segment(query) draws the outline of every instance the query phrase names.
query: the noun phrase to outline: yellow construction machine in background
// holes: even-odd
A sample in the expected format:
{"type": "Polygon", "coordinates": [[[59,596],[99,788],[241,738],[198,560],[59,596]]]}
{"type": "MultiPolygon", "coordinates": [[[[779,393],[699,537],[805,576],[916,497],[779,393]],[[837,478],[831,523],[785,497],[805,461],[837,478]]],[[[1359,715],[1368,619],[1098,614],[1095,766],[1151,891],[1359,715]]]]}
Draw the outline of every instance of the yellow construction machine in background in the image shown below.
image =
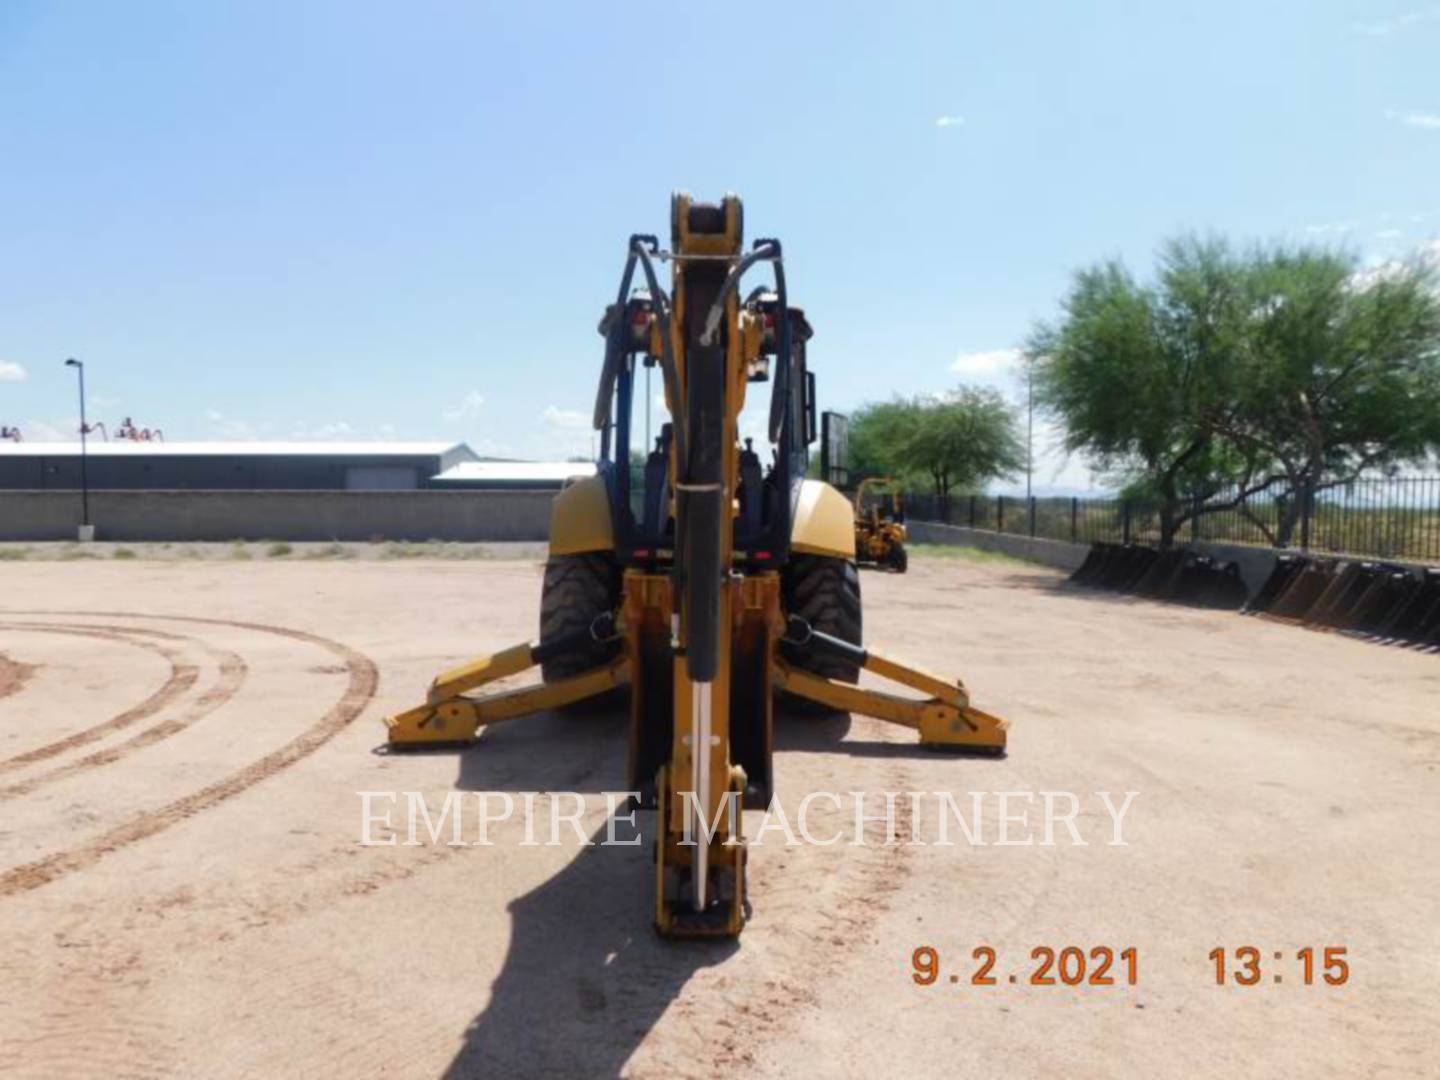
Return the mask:
{"type": "Polygon", "coordinates": [[[631,236],[618,294],[599,325],[606,345],[593,421],[602,447],[597,475],[565,488],[555,500],[542,596],[539,639],[459,667],[436,678],[423,705],[386,719],[389,742],[397,750],[471,741],[488,724],[532,714],[629,686],[629,786],[655,814],[655,924],[662,935],[737,935],[745,918],[745,856],[740,807],[766,807],[771,799],[774,698],[779,691],[915,729],[925,746],[995,753],[1006,747],[1006,722],[972,707],[962,682],[913,669],[864,647],[853,507],[834,487],[805,478],[809,447],[816,439],[816,390],[806,355],[811,329],[801,309],[789,306],[780,241],[764,238],[743,250],[741,200],[729,194],[718,204],[697,203],[683,193],[672,197],[670,249],[648,234],[631,236]],[[642,367],[659,367],[669,416],[641,469],[631,470],[632,402],[642,367]],[[761,403],[774,460],[765,468],[737,421],[748,397],[769,385],[769,401],[761,403]],[[476,695],[485,685],[539,665],[544,680],[528,687],[476,695]],[[855,686],[862,670],[918,691],[918,698],[855,686]],[[774,284],[741,294],[741,277],[762,264],[771,268],[774,284]],[[673,267],[668,293],[655,272],[663,260],[673,267]]]}
{"type": "Polygon", "coordinates": [[[869,477],[861,481],[854,494],[856,559],[858,563],[888,567],[903,574],[908,566],[908,556],[905,546],[907,536],[904,520],[903,498],[900,489],[891,477],[869,477]]]}

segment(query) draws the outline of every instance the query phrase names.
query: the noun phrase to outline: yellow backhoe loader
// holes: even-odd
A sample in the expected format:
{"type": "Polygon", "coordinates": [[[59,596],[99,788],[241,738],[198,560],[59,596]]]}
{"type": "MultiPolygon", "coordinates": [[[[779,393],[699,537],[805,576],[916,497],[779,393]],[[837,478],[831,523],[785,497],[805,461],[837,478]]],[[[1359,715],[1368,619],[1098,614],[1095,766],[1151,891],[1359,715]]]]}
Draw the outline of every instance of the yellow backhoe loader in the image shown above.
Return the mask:
{"type": "Polygon", "coordinates": [[[736,935],[745,919],[745,857],[740,808],[769,806],[772,790],[773,699],[781,691],[836,710],[861,713],[915,729],[926,746],[995,753],[1006,746],[1006,722],[972,707],[963,683],[910,668],[864,647],[852,507],[836,489],[805,477],[809,447],[816,439],[816,390],[806,359],[811,330],[801,309],[789,305],[780,241],[764,238],[742,249],[742,202],[732,195],[708,205],[679,192],[672,199],[670,249],[648,234],[631,236],[617,296],[599,325],[606,346],[593,419],[601,447],[598,474],[564,489],[555,500],[541,602],[539,638],[440,674],[422,705],[386,719],[392,749],[472,741],[486,725],[554,708],[629,686],[629,786],[655,814],[655,925],[666,936],[736,935]],[[633,398],[642,365],[659,368],[670,418],[641,469],[630,468],[633,398]],[[768,469],[738,428],[746,396],[769,384],[763,430],[774,452],[768,469]],[[523,688],[476,694],[487,684],[539,665],[544,681],[523,688]],[[898,695],[856,686],[862,670],[904,685],[920,695],[898,695]],[[741,294],[741,277],[761,265],[770,268],[774,284],[741,294]],[[673,269],[668,293],[655,266],[665,260],[673,269]]]}
{"type": "Polygon", "coordinates": [[[907,538],[901,492],[893,479],[888,477],[867,477],[860,482],[854,495],[856,559],[858,563],[889,567],[899,573],[904,573],[908,567],[908,554],[904,546],[907,538]]]}

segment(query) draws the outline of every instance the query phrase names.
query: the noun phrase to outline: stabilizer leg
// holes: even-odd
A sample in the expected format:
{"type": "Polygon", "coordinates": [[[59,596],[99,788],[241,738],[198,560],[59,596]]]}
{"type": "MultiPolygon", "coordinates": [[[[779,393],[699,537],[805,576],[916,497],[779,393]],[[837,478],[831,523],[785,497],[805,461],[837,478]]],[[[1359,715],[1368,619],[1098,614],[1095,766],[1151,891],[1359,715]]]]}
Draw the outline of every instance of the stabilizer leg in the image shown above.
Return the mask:
{"type": "Polygon", "coordinates": [[[443,673],[433,682],[425,705],[385,718],[388,746],[399,749],[469,742],[476,738],[479,729],[489,724],[546,711],[602,694],[628,682],[629,662],[622,654],[603,665],[561,680],[475,697],[463,696],[463,692],[527,670],[543,661],[546,646],[525,643],[443,673]]]}
{"type": "Polygon", "coordinates": [[[775,679],[777,687],[840,711],[855,712],[919,731],[922,746],[993,753],[1005,751],[1008,722],[971,706],[963,682],[949,680],[803,626],[797,639],[792,619],[790,643],[845,656],[872,673],[930,695],[922,699],[909,698],[830,680],[798,668],[778,657],[775,661],[775,679]]]}

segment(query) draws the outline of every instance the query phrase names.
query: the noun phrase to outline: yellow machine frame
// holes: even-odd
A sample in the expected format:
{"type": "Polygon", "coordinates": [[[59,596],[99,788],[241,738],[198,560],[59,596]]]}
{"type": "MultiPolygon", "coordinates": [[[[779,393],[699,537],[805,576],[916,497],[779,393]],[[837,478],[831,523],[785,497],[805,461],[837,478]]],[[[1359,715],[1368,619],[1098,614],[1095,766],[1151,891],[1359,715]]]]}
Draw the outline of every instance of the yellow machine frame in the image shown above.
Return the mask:
{"type": "Polygon", "coordinates": [[[883,564],[892,561],[894,549],[907,539],[906,529],[899,521],[882,517],[878,506],[865,507],[865,495],[871,490],[877,488],[889,489],[893,495],[897,511],[902,507],[900,491],[892,477],[867,477],[858,484],[853,500],[855,549],[857,562],[883,564]]]}
{"type": "MultiPolygon", "coordinates": [[[[972,707],[963,685],[817,632],[785,612],[780,570],[743,570],[733,561],[732,528],[738,479],[738,416],[761,350],[762,326],[732,288],[718,296],[708,316],[713,324],[723,302],[722,334],[695,335],[705,311],[689,312],[691,266],[706,266],[712,293],[716,261],[731,269],[742,260],[739,198],[725,197],[723,230],[691,231],[690,196],[677,194],[672,203],[672,302],[666,343],[659,320],[653,325],[651,354],[673,356],[673,377],[665,381],[671,415],[680,414],[687,396],[687,346],[692,339],[711,349],[718,340],[724,347],[725,417],[719,436],[724,451],[719,486],[728,518],[722,519],[719,566],[736,568],[723,576],[716,599],[718,666],[708,681],[692,679],[685,654],[697,628],[664,567],[624,569],[617,610],[588,632],[620,643],[615,658],[571,677],[486,694],[487,685],[522,674],[555,653],[557,642],[524,643],[446,671],[433,681],[424,704],[385,719],[390,747],[411,748],[470,742],[487,726],[569,704],[630,684],[630,785],[650,788],[657,809],[655,923],[662,935],[738,935],[745,913],[745,852],[738,805],[752,793],[751,781],[735,757],[730,726],[732,694],[761,734],[768,769],[774,691],[785,691],[838,710],[856,712],[916,730],[923,746],[999,753],[1006,745],[1006,722],[972,707]],[[918,697],[900,696],[817,676],[780,657],[782,640],[788,648],[838,651],[867,672],[917,691],[918,697]],[[671,725],[668,747],[655,748],[651,724],[658,714],[671,725]],[[759,685],[735,686],[733,676],[740,659],[759,685]],[[656,697],[656,685],[670,686],[668,712],[656,697]]],[[[849,558],[854,554],[854,520],[848,500],[828,485],[806,480],[800,485],[792,521],[791,551],[849,558]]],[[[552,525],[551,556],[611,550],[615,539],[604,483],[599,477],[571,485],[556,498],[552,525]]],[[[680,522],[679,494],[701,486],[678,482],[670,494],[672,515],[680,522]]],[[[672,446],[671,477],[683,476],[672,446]]]]}
{"type": "MultiPolygon", "coordinates": [[[[540,662],[533,658],[534,642],[515,646],[440,674],[432,684],[425,704],[386,718],[387,740],[394,747],[449,745],[474,741],[484,726],[558,708],[625,686],[629,681],[629,650],[609,663],[572,678],[470,698],[467,693],[499,679],[523,673],[540,662]]],[[[918,731],[921,745],[935,749],[1004,750],[1009,722],[972,707],[963,681],[950,681],[867,649],[862,667],[871,673],[921,692],[925,697],[905,697],[815,676],[772,655],[773,686],[842,712],[858,713],[918,731]]],[[[667,578],[645,575],[637,590],[667,588],[667,578]]],[[[649,610],[658,615],[666,609],[658,607],[649,610]]]]}

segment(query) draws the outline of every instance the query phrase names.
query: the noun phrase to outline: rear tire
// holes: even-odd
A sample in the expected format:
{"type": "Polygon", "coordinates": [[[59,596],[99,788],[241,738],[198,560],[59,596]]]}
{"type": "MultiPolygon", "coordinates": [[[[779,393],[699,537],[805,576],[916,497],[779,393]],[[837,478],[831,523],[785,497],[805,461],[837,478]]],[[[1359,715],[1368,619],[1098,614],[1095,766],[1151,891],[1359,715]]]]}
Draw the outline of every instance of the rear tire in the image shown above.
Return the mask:
{"type": "Polygon", "coordinates": [[[894,571],[901,574],[905,573],[908,567],[908,554],[903,544],[897,541],[891,549],[889,562],[894,571]]]}
{"type": "MultiPolygon", "coordinates": [[[[856,564],[848,559],[820,556],[792,555],[782,577],[784,600],[787,613],[801,617],[815,630],[859,646],[863,642],[860,582],[856,564]]],[[[853,684],[858,681],[860,666],[855,662],[782,643],[782,653],[789,662],[812,674],[853,684]]]]}
{"type": "MultiPolygon", "coordinates": [[[[540,612],[540,641],[546,641],[590,627],[598,616],[614,611],[619,597],[619,571],[613,556],[607,552],[553,556],[546,563],[540,612]]],[[[575,675],[604,663],[618,652],[619,641],[597,642],[592,640],[570,651],[553,657],[542,664],[543,678],[549,682],[575,675]]]]}

